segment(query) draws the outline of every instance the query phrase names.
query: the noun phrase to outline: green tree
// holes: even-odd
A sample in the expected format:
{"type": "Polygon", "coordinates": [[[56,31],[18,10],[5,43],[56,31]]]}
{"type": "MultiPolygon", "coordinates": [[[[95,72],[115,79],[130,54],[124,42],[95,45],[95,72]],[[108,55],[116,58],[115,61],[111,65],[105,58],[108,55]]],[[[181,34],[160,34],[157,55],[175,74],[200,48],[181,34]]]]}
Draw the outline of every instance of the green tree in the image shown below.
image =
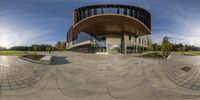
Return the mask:
{"type": "Polygon", "coordinates": [[[152,47],[154,51],[158,51],[162,49],[161,48],[159,44],[155,43],[151,45],[153,46],[152,47]]]}
{"type": "Polygon", "coordinates": [[[37,46],[35,45],[33,45],[34,52],[34,56],[38,55],[37,54],[37,51],[36,53],[37,49],[37,46]]]}
{"type": "Polygon", "coordinates": [[[50,51],[54,51],[54,47],[50,46],[50,51]]]}
{"type": "Polygon", "coordinates": [[[66,49],[66,42],[62,42],[61,45],[61,49],[66,49]]]}
{"type": "Polygon", "coordinates": [[[50,53],[48,54],[51,54],[51,47],[50,46],[46,46],[46,50],[50,53]]]}
{"type": "Polygon", "coordinates": [[[58,41],[55,46],[57,48],[55,49],[60,49],[61,47],[62,42],[60,41],[58,41]]]}
{"type": "Polygon", "coordinates": [[[172,45],[169,41],[168,37],[165,36],[163,39],[162,44],[162,48],[163,56],[166,57],[169,55],[172,48],[172,45]]]}
{"type": "Polygon", "coordinates": [[[147,40],[148,51],[152,51],[153,50],[152,41],[149,37],[147,40]]]}
{"type": "Polygon", "coordinates": [[[182,53],[183,55],[186,48],[186,46],[182,44],[180,45],[180,49],[182,53]]]}

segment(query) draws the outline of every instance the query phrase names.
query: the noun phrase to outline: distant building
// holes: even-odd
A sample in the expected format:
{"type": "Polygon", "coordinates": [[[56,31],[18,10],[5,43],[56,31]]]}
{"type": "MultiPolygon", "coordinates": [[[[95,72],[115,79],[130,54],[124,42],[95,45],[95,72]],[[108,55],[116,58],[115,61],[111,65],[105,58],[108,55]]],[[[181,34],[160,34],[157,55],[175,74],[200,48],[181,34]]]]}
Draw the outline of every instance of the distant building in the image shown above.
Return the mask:
{"type": "Polygon", "coordinates": [[[87,6],[75,9],[73,12],[73,25],[72,25],[67,33],[67,46],[66,44],[67,49],[69,49],[80,52],[97,53],[97,52],[112,53],[138,53],[147,50],[147,45],[148,35],[150,35],[151,31],[151,15],[149,12],[142,8],[134,6],[126,5],[120,5],[111,4],[107,5],[95,5],[87,6]]]}

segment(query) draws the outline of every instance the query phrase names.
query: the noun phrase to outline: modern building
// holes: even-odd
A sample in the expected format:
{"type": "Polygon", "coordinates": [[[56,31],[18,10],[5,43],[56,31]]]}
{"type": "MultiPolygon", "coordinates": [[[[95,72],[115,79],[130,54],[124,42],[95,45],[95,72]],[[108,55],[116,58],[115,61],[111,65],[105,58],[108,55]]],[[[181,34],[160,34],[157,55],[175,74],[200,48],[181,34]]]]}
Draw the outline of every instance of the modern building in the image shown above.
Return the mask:
{"type": "Polygon", "coordinates": [[[151,14],[146,10],[142,8],[134,6],[128,5],[109,4],[107,5],[96,5],[86,6],[78,8],[73,11],[73,25],[72,25],[67,33],[67,48],[76,51],[80,52],[103,53],[139,53],[144,51],[147,50],[147,45],[148,37],[151,33],[151,14]]]}

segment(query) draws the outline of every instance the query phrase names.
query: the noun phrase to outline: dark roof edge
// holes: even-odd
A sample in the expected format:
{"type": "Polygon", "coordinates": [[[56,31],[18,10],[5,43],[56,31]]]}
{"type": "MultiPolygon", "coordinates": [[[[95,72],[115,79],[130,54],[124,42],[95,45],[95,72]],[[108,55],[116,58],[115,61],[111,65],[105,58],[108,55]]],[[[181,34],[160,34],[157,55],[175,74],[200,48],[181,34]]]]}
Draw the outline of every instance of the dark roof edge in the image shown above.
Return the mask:
{"type": "Polygon", "coordinates": [[[81,8],[76,8],[75,10],[87,8],[93,8],[98,7],[96,8],[101,7],[111,6],[115,6],[128,7],[134,7],[139,8],[148,12],[149,14],[149,11],[141,7],[133,5],[121,4],[97,4],[93,5],[88,5],[80,7],[81,8]]]}

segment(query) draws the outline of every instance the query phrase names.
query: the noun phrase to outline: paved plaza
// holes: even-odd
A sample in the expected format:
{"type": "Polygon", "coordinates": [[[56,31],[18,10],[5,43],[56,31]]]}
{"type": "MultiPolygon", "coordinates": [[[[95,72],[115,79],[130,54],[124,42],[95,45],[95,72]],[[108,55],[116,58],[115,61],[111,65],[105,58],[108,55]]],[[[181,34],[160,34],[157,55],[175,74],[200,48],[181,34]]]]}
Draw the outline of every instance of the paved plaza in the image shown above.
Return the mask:
{"type": "Polygon", "coordinates": [[[200,75],[199,62],[200,57],[196,56],[184,56],[173,53],[170,59],[162,59],[148,58],[138,57],[134,55],[124,55],[120,54],[114,55],[103,55],[89,54],[69,52],[54,52],[53,55],[54,56],[53,61],[51,65],[43,65],[29,62],[21,59],[15,56],[0,56],[0,100],[200,100],[200,81],[199,77],[200,75]]]}
{"type": "MultiPolygon", "coordinates": [[[[174,54],[170,59],[161,62],[162,67],[163,75],[165,74],[167,79],[168,79],[176,85],[176,88],[181,89],[181,88],[185,90],[182,92],[186,91],[188,91],[184,93],[187,94],[199,94],[200,88],[200,61],[199,63],[200,56],[186,56],[174,54]]],[[[165,84],[171,87],[175,87],[169,84],[165,84]]],[[[161,75],[162,77],[162,74],[161,75]]]]}

